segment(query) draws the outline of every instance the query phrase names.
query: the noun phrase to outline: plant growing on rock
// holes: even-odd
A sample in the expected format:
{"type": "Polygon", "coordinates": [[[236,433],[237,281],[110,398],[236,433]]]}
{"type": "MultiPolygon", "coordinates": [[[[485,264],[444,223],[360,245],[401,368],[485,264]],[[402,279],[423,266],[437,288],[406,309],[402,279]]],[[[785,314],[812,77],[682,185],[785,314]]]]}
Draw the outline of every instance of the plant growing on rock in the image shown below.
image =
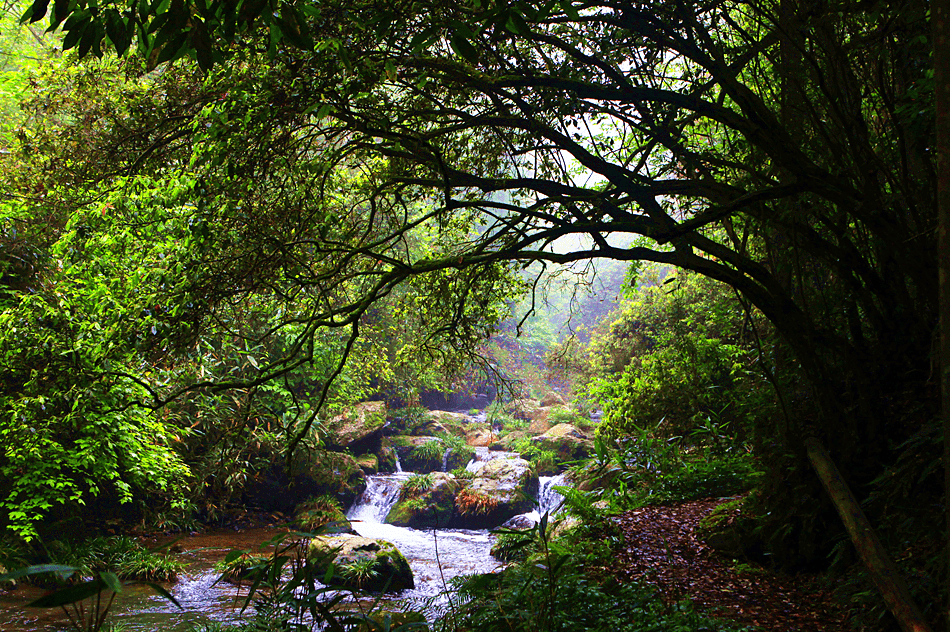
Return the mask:
{"type": "Polygon", "coordinates": [[[472,514],[477,515],[481,515],[489,513],[498,506],[498,501],[490,496],[467,489],[463,489],[456,497],[456,507],[459,514],[464,516],[472,514]]]}
{"type": "Polygon", "coordinates": [[[433,478],[429,472],[425,474],[416,474],[408,478],[404,483],[402,489],[407,499],[418,496],[432,488],[433,484],[433,478]]]}

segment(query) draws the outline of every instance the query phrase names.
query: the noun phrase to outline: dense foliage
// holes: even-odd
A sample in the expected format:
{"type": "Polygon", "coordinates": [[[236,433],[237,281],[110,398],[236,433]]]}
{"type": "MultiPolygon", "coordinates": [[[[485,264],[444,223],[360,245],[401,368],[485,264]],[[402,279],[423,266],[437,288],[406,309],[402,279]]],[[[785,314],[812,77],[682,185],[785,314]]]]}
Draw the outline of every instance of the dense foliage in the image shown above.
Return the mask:
{"type": "Polygon", "coordinates": [[[622,439],[646,429],[661,437],[686,435],[710,447],[723,437],[750,438],[767,471],[760,497],[771,524],[761,530],[779,565],[822,566],[841,533],[805,458],[805,440],[814,436],[827,444],[845,477],[884,524],[915,524],[912,562],[940,577],[933,513],[937,500],[933,341],[937,318],[932,42],[927,2],[573,2],[335,2],[215,3],[57,3],[35,0],[25,17],[64,28],[63,46],[86,58],[112,48],[125,57],[83,64],[58,63],[32,83],[24,127],[4,137],[2,401],[1,487],[7,524],[27,538],[56,506],[84,501],[106,487],[119,501],[156,493],[173,508],[189,502],[179,491],[190,469],[205,483],[222,479],[212,465],[219,456],[246,461],[264,442],[284,451],[318,439],[314,432],[325,410],[395,384],[409,404],[417,390],[461,371],[527,285],[517,270],[601,259],[644,260],[687,270],[672,287],[647,290],[596,340],[581,369],[589,393],[607,405],[607,433],[622,439]]]}

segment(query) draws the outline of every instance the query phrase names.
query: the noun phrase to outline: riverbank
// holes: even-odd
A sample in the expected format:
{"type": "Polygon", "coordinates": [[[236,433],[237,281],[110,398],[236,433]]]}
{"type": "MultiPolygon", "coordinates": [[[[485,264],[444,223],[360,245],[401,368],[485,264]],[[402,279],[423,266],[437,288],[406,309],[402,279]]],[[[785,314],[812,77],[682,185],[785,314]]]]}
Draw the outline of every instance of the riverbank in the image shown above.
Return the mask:
{"type": "Polygon", "coordinates": [[[626,512],[616,519],[624,534],[624,547],[616,562],[614,575],[619,581],[640,583],[654,587],[661,598],[670,605],[687,598],[700,611],[708,615],[772,632],[851,632],[846,608],[833,598],[826,578],[813,575],[783,575],[723,558],[695,536],[698,525],[723,499],[693,501],[666,506],[652,506],[626,512]]]}

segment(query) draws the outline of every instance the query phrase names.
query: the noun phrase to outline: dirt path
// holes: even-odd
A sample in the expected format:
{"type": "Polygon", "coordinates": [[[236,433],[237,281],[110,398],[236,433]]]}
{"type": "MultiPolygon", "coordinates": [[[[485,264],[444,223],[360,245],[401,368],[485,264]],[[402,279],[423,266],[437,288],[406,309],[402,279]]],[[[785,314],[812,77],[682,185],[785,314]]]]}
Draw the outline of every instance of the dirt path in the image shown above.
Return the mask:
{"type": "Polygon", "coordinates": [[[618,519],[626,537],[626,549],[618,561],[618,576],[622,579],[653,585],[664,599],[672,603],[688,597],[703,613],[743,624],[760,626],[763,630],[787,632],[850,632],[845,609],[822,589],[818,578],[810,576],[784,576],[760,570],[738,571],[695,537],[694,532],[698,522],[723,500],[696,501],[663,507],[649,507],[625,513],[618,519]]]}

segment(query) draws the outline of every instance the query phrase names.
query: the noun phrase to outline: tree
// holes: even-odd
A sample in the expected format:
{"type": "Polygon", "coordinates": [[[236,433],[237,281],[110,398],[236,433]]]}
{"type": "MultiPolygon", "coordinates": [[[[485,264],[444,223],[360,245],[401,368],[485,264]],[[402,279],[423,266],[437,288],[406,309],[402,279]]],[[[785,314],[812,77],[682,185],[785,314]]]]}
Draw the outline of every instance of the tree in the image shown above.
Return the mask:
{"type": "MultiPolygon", "coordinates": [[[[771,321],[789,351],[775,348],[773,364],[802,377],[787,395],[805,413],[789,418],[790,431],[774,449],[810,490],[804,440],[814,435],[832,446],[843,475],[865,493],[868,485],[897,455],[888,448],[932,429],[936,398],[928,380],[937,314],[931,44],[926,2],[623,2],[606,1],[426,3],[358,2],[264,3],[233,11],[230,3],[175,3],[125,11],[108,4],[53,7],[54,19],[82,56],[111,44],[122,53],[134,42],[155,63],[192,56],[207,73],[208,100],[193,100],[175,131],[139,126],[140,136],[112,135],[112,149],[129,157],[115,168],[139,170],[150,164],[178,133],[191,139],[196,205],[207,214],[208,244],[219,256],[205,262],[204,286],[245,293],[260,288],[262,269],[280,270],[281,279],[330,297],[341,274],[355,290],[349,299],[326,305],[313,322],[357,325],[369,306],[411,277],[447,270],[473,281],[510,264],[567,263],[591,259],[646,260],[681,267],[729,284],[771,321]],[[330,211],[328,184],[341,173],[361,173],[360,204],[330,211]],[[438,242],[424,259],[395,246],[426,225],[438,242]],[[581,234],[594,246],[565,251],[555,246],[581,234]],[[302,249],[296,222],[305,217],[312,227],[302,249]],[[236,249],[238,243],[266,245],[262,255],[236,249]],[[237,199],[259,200],[248,210],[237,199]]],[[[813,508],[783,540],[799,557],[822,558],[813,508]]],[[[39,21],[49,4],[38,0],[27,15],[39,21]]]]}

